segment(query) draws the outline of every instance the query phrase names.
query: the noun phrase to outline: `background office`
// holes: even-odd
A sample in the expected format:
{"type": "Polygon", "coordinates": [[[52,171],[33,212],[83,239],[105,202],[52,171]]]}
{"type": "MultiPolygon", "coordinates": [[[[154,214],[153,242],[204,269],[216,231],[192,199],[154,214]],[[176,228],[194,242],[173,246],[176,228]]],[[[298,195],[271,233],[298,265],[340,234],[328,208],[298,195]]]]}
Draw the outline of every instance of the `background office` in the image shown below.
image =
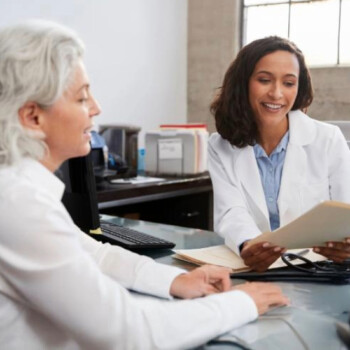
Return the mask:
{"type": "MultiPolygon", "coordinates": [[[[238,0],[62,0],[16,0],[10,1],[0,0],[0,24],[5,25],[29,18],[43,18],[55,20],[74,28],[85,41],[87,50],[85,59],[94,93],[101,104],[103,112],[96,120],[96,124],[117,123],[133,124],[142,127],[139,144],[142,148],[144,131],[157,128],[159,124],[173,122],[179,123],[204,121],[210,125],[210,131],[214,130],[213,121],[207,109],[216,87],[220,86],[224,72],[239,48],[241,32],[242,1],[238,0]]],[[[334,66],[311,69],[315,89],[315,100],[308,113],[313,117],[319,119],[350,119],[350,67],[334,66]]]]}

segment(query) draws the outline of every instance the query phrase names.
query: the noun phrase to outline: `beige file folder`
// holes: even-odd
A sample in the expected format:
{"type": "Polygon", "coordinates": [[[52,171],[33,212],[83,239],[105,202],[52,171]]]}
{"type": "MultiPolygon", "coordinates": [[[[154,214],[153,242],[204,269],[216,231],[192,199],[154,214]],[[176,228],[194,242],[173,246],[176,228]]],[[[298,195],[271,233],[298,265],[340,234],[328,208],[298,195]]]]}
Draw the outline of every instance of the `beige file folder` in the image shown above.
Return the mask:
{"type": "Polygon", "coordinates": [[[288,224],[272,232],[265,232],[249,242],[249,245],[264,241],[272,242],[277,245],[285,247],[289,249],[296,248],[310,247],[323,245],[328,241],[343,241],[346,237],[350,237],[350,204],[334,201],[324,201],[296,219],[288,224]]]}
{"type": "MultiPolygon", "coordinates": [[[[174,250],[176,254],[172,256],[177,259],[193,263],[197,265],[209,264],[214,265],[225,267],[232,269],[232,272],[239,272],[248,271],[251,269],[245,265],[242,259],[225,245],[220,245],[197,249],[192,249],[174,250]]],[[[303,256],[312,261],[321,261],[326,258],[310,250],[307,254],[303,256]]],[[[280,257],[279,259],[272,264],[269,269],[277,268],[286,266],[280,257]]],[[[295,250],[289,250],[288,252],[292,253],[296,253],[300,252],[300,248],[295,250]]],[[[302,263],[302,261],[298,261],[297,264],[302,263]]]]}

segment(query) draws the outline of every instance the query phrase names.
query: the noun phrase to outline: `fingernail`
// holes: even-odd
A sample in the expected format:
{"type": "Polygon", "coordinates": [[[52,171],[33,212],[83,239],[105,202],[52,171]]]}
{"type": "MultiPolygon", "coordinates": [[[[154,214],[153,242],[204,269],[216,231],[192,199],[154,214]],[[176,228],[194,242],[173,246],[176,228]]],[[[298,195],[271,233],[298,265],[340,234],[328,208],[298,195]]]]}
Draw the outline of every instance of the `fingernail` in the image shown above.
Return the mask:
{"type": "Polygon", "coordinates": [[[334,244],[332,242],[328,242],[327,245],[329,247],[334,247],[334,244]]]}
{"type": "Polygon", "coordinates": [[[266,248],[270,246],[270,243],[269,242],[265,242],[262,246],[262,247],[266,248]]]}
{"type": "Polygon", "coordinates": [[[350,244],[350,238],[347,238],[346,241],[346,243],[350,244]]]}
{"type": "Polygon", "coordinates": [[[316,252],[320,252],[320,250],[321,249],[317,248],[312,249],[316,252]]]}
{"type": "Polygon", "coordinates": [[[281,251],[281,247],[275,247],[274,249],[274,253],[275,252],[281,251]]]}

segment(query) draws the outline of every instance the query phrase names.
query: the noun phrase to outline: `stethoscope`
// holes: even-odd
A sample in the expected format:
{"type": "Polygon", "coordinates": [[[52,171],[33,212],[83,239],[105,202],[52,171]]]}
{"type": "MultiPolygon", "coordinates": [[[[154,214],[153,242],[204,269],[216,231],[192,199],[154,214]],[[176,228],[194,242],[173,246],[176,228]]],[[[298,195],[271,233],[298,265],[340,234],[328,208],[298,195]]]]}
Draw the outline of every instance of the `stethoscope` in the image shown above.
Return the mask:
{"type": "Polygon", "coordinates": [[[310,261],[310,260],[300,255],[292,253],[284,253],[281,257],[283,262],[289,267],[309,274],[316,275],[327,275],[331,274],[334,276],[338,276],[343,278],[350,277],[350,265],[345,263],[343,264],[337,264],[331,261],[327,260],[320,263],[310,261]],[[304,262],[306,264],[298,265],[291,262],[295,260],[299,260],[304,262]]]}

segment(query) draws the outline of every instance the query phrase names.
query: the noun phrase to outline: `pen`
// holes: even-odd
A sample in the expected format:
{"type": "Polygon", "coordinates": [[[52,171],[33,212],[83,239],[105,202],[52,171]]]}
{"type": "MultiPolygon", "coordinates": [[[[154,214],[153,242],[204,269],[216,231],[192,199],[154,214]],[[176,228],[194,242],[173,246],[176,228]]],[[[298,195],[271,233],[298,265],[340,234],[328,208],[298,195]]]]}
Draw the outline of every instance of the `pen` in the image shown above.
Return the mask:
{"type": "MultiPolygon", "coordinates": [[[[309,251],[309,249],[305,249],[303,250],[302,250],[298,252],[295,253],[295,255],[303,256],[307,254],[309,251]]],[[[288,257],[288,259],[289,261],[298,259],[298,257],[290,256],[292,257],[288,257]]]]}

